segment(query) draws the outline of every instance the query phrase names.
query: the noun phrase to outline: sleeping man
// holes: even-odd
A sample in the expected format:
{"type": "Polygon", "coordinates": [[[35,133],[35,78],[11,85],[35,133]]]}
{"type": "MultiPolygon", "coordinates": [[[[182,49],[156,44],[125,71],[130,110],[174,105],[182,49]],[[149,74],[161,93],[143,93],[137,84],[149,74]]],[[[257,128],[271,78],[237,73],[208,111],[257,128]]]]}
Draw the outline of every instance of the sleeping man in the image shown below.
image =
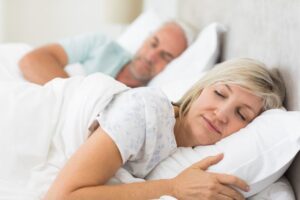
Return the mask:
{"type": "Polygon", "coordinates": [[[67,64],[78,63],[82,64],[87,75],[96,72],[101,72],[111,76],[130,87],[136,87],[146,85],[152,78],[163,70],[167,64],[180,55],[188,46],[192,37],[192,31],[184,24],[180,22],[169,21],[161,26],[160,28],[147,38],[134,56],[121,47],[120,45],[99,33],[88,34],[66,39],[54,44],[50,44],[36,49],[25,55],[19,62],[19,66],[24,78],[31,82],[43,84],[56,77],[61,77],[65,78],[69,76],[64,69],[67,64]]]}

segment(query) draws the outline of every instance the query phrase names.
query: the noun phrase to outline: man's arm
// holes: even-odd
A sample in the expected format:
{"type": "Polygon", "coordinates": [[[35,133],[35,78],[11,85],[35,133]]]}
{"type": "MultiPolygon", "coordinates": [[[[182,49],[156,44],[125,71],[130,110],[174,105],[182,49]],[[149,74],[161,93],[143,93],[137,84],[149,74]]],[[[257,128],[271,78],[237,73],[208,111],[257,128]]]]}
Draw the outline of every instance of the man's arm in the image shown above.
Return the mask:
{"type": "Polygon", "coordinates": [[[39,84],[44,84],[49,81],[56,77],[61,77],[65,78],[69,76],[64,69],[68,62],[68,58],[66,53],[62,47],[58,44],[51,44],[36,49],[26,54],[19,62],[19,66],[24,78],[31,82],[39,84]]]}

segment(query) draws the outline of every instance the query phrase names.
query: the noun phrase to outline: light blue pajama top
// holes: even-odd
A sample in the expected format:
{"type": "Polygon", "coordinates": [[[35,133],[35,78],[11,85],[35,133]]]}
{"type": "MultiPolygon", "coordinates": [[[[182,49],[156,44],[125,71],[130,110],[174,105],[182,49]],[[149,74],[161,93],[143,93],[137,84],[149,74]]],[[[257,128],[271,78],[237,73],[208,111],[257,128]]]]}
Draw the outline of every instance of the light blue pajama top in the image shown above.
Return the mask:
{"type": "Polygon", "coordinates": [[[58,42],[63,48],[67,54],[68,60],[68,64],[78,63],[82,65],[84,70],[87,75],[96,72],[101,72],[111,76],[116,77],[121,68],[132,59],[132,55],[126,50],[122,47],[116,42],[112,40],[108,37],[99,32],[89,33],[65,39],[58,42]]]}

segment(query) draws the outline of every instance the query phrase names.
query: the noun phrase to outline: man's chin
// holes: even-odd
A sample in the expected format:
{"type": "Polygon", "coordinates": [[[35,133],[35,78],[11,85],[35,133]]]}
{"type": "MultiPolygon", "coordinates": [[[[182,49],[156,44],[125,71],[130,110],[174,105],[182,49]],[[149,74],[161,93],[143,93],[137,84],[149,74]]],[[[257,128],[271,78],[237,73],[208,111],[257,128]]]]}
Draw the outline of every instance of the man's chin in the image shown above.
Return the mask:
{"type": "Polygon", "coordinates": [[[141,82],[148,82],[150,81],[152,77],[149,77],[151,76],[145,73],[139,73],[137,69],[136,70],[134,66],[130,66],[129,69],[129,71],[132,77],[137,80],[141,82]]]}
{"type": "Polygon", "coordinates": [[[151,79],[151,78],[140,76],[133,75],[133,76],[136,80],[145,84],[149,82],[151,79]]]}

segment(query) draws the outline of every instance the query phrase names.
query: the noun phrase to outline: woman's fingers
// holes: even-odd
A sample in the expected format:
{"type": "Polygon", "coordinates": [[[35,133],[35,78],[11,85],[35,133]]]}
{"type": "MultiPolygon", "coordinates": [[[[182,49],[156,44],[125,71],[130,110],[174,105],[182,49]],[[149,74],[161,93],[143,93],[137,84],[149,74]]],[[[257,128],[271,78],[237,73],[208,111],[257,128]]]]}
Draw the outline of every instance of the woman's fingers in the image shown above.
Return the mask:
{"type": "Polygon", "coordinates": [[[223,154],[219,154],[215,156],[210,156],[200,161],[195,163],[194,165],[193,163],[193,166],[201,169],[201,170],[205,170],[212,165],[214,165],[221,161],[223,159],[224,155],[223,154]]]}
{"type": "Polygon", "coordinates": [[[216,200],[236,200],[234,199],[229,197],[221,194],[219,194],[216,198],[216,200]]]}
{"type": "Polygon", "coordinates": [[[221,174],[213,173],[217,179],[218,181],[219,182],[224,185],[231,185],[236,187],[246,192],[250,191],[249,190],[249,185],[243,180],[235,176],[226,174],[221,174]]]}
{"type": "Polygon", "coordinates": [[[238,191],[234,189],[229,186],[223,185],[221,185],[219,189],[220,193],[224,198],[225,199],[226,199],[225,197],[229,198],[227,199],[241,200],[245,200],[244,196],[238,191]]]}
{"type": "Polygon", "coordinates": [[[173,180],[174,192],[175,190],[174,196],[180,199],[210,199],[217,200],[245,200],[242,194],[233,187],[236,187],[245,191],[248,191],[248,186],[246,182],[236,177],[231,175],[206,172],[205,170],[211,166],[220,162],[223,158],[223,154],[219,154],[217,155],[208,157],[194,164],[182,172],[177,176],[173,180]]]}

